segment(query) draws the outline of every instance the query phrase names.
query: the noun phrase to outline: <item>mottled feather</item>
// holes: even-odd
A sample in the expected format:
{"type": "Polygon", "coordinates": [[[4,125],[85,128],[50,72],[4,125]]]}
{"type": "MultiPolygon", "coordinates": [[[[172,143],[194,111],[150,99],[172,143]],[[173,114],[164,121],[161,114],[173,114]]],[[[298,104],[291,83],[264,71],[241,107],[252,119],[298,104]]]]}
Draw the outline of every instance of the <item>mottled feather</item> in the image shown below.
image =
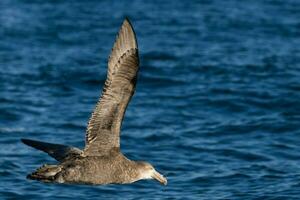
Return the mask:
{"type": "Polygon", "coordinates": [[[108,154],[112,150],[119,150],[120,144],[120,130],[125,111],[131,98],[134,93],[139,63],[138,50],[135,33],[129,21],[126,19],[123,23],[117,37],[108,61],[108,69],[107,76],[100,100],[99,100],[89,121],[86,133],[86,145],[84,151],[84,156],[99,156],[108,154]]]}

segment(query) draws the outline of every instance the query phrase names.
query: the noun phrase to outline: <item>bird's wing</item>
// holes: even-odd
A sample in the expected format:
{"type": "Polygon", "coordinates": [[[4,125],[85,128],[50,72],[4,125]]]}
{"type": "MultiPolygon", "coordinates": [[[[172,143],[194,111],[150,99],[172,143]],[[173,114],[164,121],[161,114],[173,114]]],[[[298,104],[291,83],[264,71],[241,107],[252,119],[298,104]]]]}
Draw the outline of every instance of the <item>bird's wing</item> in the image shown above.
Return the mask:
{"type": "Polygon", "coordinates": [[[81,156],[79,155],[83,152],[79,149],[74,147],[59,144],[55,144],[44,142],[27,139],[21,139],[22,142],[27,145],[37,149],[43,151],[47,153],[52,157],[61,162],[65,160],[67,157],[74,156],[81,156]]]}
{"type": "Polygon", "coordinates": [[[119,150],[120,144],[120,130],[125,111],[131,98],[134,93],[136,82],[139,63],[139,60],[137,43],[134,31],[128,19],[125,19],[120,29],[109,58],[107,76],[100,100],[98,101],[90,119],[86,132],[86,145],[84,151],[84,156],[100,156],[108,154],[113,149],[119,150]]]}

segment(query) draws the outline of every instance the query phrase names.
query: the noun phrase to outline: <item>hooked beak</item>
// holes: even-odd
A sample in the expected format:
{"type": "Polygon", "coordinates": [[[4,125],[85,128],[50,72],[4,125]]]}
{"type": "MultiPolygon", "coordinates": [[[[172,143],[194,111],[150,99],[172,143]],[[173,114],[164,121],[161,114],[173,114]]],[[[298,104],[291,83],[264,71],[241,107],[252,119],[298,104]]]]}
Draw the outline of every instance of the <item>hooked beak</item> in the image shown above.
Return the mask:
{"type": "Polygon", "coordinates": [[[167,185],[167,179],[162,175],[156,171],[154,171],[152,175],[152,178],[155,179],[161,183],[161,184],[166,185],[167,185]]]}

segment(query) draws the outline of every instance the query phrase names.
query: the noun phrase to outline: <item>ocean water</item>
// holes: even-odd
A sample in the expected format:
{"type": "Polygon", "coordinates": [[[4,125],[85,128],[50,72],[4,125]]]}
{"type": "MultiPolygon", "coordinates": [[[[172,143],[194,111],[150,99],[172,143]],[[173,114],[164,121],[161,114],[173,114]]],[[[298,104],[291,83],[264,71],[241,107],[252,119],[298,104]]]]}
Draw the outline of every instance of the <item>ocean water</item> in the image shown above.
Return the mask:
{"type": "Polygon", "coordinates": [[[152,1],[76,1],[0,0],[0,199],[208,199],[300,199],[300,0],[254,0],[152,1]],[[138,39],[141,62],[136,92],[127,110],[123,124],[121,138],[121,149],[130,159],[150,161],[168,179],[168,186],[162,186],[156,181],[141,181],[128,185],[115,185],[99,186],[46,184],[26,179],[26,175],[44,163],[56,163],[50,156],[26,146],[20,142],[20,138],[28,138],[83,147],[86,124],[101,92],[106,75],[108,57],[117,32],[125,16],[130,18],[134,26],[138,39]]]}

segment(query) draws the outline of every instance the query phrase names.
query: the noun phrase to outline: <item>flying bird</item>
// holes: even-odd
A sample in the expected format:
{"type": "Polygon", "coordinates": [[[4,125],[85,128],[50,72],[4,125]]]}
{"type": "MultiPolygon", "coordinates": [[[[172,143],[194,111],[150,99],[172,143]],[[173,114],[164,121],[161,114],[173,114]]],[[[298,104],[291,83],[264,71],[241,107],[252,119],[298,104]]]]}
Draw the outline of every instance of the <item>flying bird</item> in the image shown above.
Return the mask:
{"type": "Polygon", "coordinates": [[[122,184],[131,183],[143,179],[154,179],[165,185],[167,184],[167,179],[157,171],[150,163],[143,161],[134,161],[127,158],[120,150],[120,132],[121,126],[127,106],[135,90],[139,65],[138,46],[134,30],[129,20],[125,19],[120,29],[108,60],[108,64],[107,77],[105,82],[100,100],[98,101],[89,121],[86,131],[85,146],[83,150],[74,147],[58,144],[54,144],[26,139],[21,139],[25,144],[45,152],[58,161],[58,164],[54,165],[45,164],[26,177],[30,179],[46,182],[63,183],[86,184],[122,184]]]}

